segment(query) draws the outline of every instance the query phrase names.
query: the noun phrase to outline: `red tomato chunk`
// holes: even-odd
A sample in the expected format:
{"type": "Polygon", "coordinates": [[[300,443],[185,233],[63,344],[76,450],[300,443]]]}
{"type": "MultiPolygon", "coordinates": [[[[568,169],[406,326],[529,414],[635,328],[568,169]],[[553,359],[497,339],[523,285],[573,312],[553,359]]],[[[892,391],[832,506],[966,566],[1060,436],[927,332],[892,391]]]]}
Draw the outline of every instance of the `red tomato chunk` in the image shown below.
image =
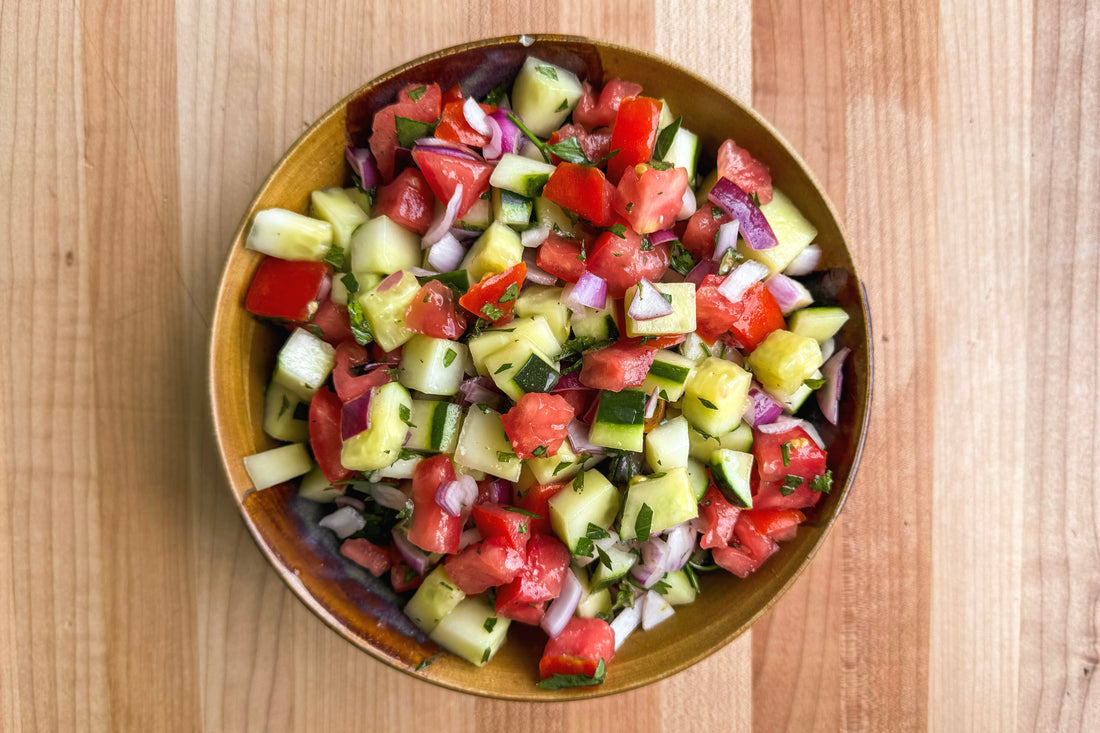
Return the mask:
{"type": "Polygon", "coordinates": [[[614,630],[603,619],[572,617],[558,636],[549,640],[545,648],[539,665],[540,679],[547,679],[556,675],[581,675],[593,677],[601,660],[607,665],[614,658],[615,639],[614,630]]]}
{"type": "Polygon", "coordinates": [[[575,414],[572,406],[561,396],[539,393],[527,393],[522,396],[517,404],[506,413],[501,419],[507,435],[518,456],[525,459],[555,455],[567,435],[566,426],[575,414]]]}

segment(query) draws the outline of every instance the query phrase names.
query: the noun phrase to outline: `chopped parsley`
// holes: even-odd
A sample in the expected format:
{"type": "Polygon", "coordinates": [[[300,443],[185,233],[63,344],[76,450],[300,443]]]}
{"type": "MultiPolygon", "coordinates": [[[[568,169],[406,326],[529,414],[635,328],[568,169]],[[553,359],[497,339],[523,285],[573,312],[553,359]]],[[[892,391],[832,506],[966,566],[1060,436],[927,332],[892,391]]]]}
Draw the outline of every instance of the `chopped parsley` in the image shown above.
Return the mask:
{"type": "Polygon", "coordinates": [[[518,293],[518,284],[512,283],[497,301],[499,303],[504,303],[516,300],[518,293]]]}
{"type": "Polygon", "coordinates": [[[819,493],[830,493],[833,485],[833,476],[831,470],[826,470],[825,473],[814,478],[810,481],[810,486],[813,491],[819,493]]]}
{"type": "Polygon", "coordinates": [[[494,373],[494,375],[499,374],[513,367],[513,363],[505,363],[500,366],[494,373]]]}
{"type": "Polygon", "coordinates": [[[324,259],[324,261],[332,265],[337,270],[342,270],[346,265],[346,256],[342,247],[334,243],[329,250],[324,259]]]}
{"type": "Polygon", "coordinates": [[[661,130],[657,138],[653,154],[653,158],[658,161],[663,161],[681,125],[682,117],[678,118],[661,130]]]}
{"type": "Polygon", "coordinates": [[[584,482],[584,478],[583,474],[578,474],[572,482],[572,490],[577,493],[583,489],[584,482]]]}
{"type": "Polygon", "coordinates": [[[457,356],[457,352],[449,347],[443,357],[443,362],[445,367],[449,367],[454,361],[457,356]]]}
{"type": "Polygon", "coordinates": [[[357,293],[359,289],[359,285],[354,273],[348,272],[341,277],[341,281],[348,292],[349,296],[357,293]]]}
{"type": "Polygon", "coordinates": [[[551,65],[536,65],[536,71],[546,77],[555,81],[559,80],[555,67],[551,65]]]}
{"type": "Polygon", "coordinates": [[[605,539],[610,537],[608,530],[602,528],[592,523],[589,523],[586,532],[586,537],[590,539],[605,539]]]}
{"type": "Polygon", "coordinates": [[[642,503],[635,521],[635,532],[638,540],[644,542],[649,540],[653,514],[653,509],[646,503],[642,503]]]}
{"type": "Polygon", "coordinates": [[[560,471],[564,470],[570,466],[570,463],[567,461],[562,461],[554,468],[552,475],[556,476],[560,471]]]}
{"type": "Polygon", "coordinates": [[[290,402],[285,394],[282,396],[281,407],[276,417],[281,418],[284,414],[290,407],[290,402]]]}
{"type": "Polygon", "coordinates": [[[609,555],[599,546],[595,544],[595,549],[597,553],[600,563],[609,570],[613,570],[612,565],[609,555]]]}
{"type": "Polygon", "coordinates": [[[493,630],[498,620],[497,617],[488,617],[484,623],[483,627],[487,633],[491,633],[493,630]]]}
{"type": "Polygon", "coordinates": [[[536,457],[542,458],[547,456],[547,446],[543,445],[539,445],[534,449],[532,451],[532,455],[536,457]]]}
{"type": "Polygon", "coordinates": [[[364,346],[368,345],[374,341],[373,333],[366,319],[362,306],[357,299],[349,298],[348,305],[350,328],[357,343],[364,346]]]}
{"type": "Polygon", "coordinates": [[[513,459],[517,457],[516,454],[505,451],[497,451],[497,457],[498,461],[505,462],[509,462],[513,459]]]}
{"type": "Polygon", "coordinates": [[[625,240],[625,236],[626,226],[620,223],[614,225],[606,230],[618,237],[625,240]]]}
{"type": "Polygon", "coordinates": [[[692,255],[684,249],[679,240],[677,240],[672,243],[670,250],[670,267],[678,273],[684,276],[688,274],[695,265],[695,261],[692,255]]]}
{"type": "MultiPolygon", "coordinates": [[[[673,163],[664,161],[652,160],[649,164],[651,168],[661,171],[668,170],[674,167],[673,163]]],[[[661,195],[660,193],[657,195],[661,195]]]]}
{"type": "Polygon", "coordinates": [[[781,444],[780,448],[783,464],[786,468],[790,466],[790,440],[781,444]]]}
{"type": "Polygon", "coordinates": [[[788,496],[794,493],[802,484],[804,480],[800,477],[793,475],[787,475],[784,479],[783,483],[779,488],[781,495],[788,496]]]}
{"type": "Polygon", "coordinates": [[[573,554],[585,557],[591,557],[595,546],[591,538],[586,537],[578,538],[573,554]]]}
{"type": "Polygon", "coordinates": [[[718,410],[717,406],[712,402],[702,397],[697,397],[698,401],[706,408],[712,410],[718,410]]]}
{"type": "Polygon", "coordinates": [[[422,85],[408,92],[408,97],[414,102],[418,101],[422,97],[426,90],[426,86],[422,85]]]}
{"type": "Polygon", "coordinates": [[[511,506],[504,506],[503,509],[510,512],[521,514],[528,517],[541,519],[542,515],[532,512],[528,510],[517,507],[511,506]]]}
{"type": "Polygon", "coordinates": [[[555,111],[560,112],[568,109],[569,105],[568,99],[563,99],[562,101],[555,111]]]}
{"type": "Polygon", "coordinates": [[[601,658],[592,677],[583,674],[563,675],[557,674],[539,682],[538,687],[547,690],[557,690],[574,687],[581,687],[598,686],[604,682],[606,675],[606,662],[601,658]]]}
{"type": "Polygon", "coordinates": [[[397,134],[398,146],[405,148],[412,148],[416,140],[427,137],[430,137],[433,133],[436,126],[432,123],[428,123],[399,116],[395,116],[394,120],[397,134]]]}
{"type": "Polygon", "coordinates": [[[305,324],[305,328],[315,337],[319,339],[323,339],[324,333],[320,326],[316,324],[309,323],[305,324]]]}
{"type": "Polygon", "coordinates": [[[803,384],[807,387],[812,390],[816,390],[823,386],[825,382],[825,378],[809,378],[804,380],[803,384]]]}
{"type": "Polygon", "coordinates": [[[495,321],[500,319],[505,315],[504,311],[495,305],[488,303],[484,303],[481,307],[479,312],[487,319],[490,321],[495,321]]]}

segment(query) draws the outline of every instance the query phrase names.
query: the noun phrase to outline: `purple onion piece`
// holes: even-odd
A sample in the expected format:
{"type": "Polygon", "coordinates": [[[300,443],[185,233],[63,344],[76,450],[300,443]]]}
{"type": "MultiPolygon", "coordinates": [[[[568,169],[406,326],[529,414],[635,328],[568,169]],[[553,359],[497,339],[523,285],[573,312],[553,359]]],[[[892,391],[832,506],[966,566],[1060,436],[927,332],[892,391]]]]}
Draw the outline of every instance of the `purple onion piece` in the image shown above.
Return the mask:
{"type": "Polygon", "coordinates": [[[480,161],[483,159],[472,149],[467,146],[460,143],[442,140],[437,138],[421,138],[414,142],[413,152],[432,152],[480,161]]]}
{"type": "Polygon", "coordinates": [[[364,511],[366,507],[364,502],[357,498],[343,494],[334,498],[334,504],[339,507],[350,506],[360,511],[364,511]]]}
{"type": "Polygon", "coordinates": [[[659,387],[654,387],[653,392],[647,400],[644,411],[644,417],[648,420],[654,417],[659,398],[659,387]]]}
{"type": "Polygon", "coordinates": [[[635,605],[623,609],[610,625],[614,633],[615,643],[615,649],[617,652],[627,637],[637,629],[641,622],[642,604],[635,600],[635,605]]]}
{"type": "Polygon", "coordinates": [[[750,248],[754,250],[768,249],[777,245],[777,240],[771,227],[763,213],[750,196],[744,190],[728,179],[723,177],[718,180],[710,192],[709,200],[739,222],[742,236],[750,248]]]}
{"type": "Polygon", "coordinates": [[[751,403],[743,416],[746,422],[753,428],[773,422],[783,414],[783,404],[778,401],[758,386],[754,384],[750,389],[748,395],[751,403]]]}
{"type": "Polygon", "coordinates": [[[473,404],[484,404],[494,409],[500,406],[503,396],[489,377],[478,376],[464,380],[460,385],[459,389],[467,406],[473,404]]]}
{"type": "Polygon", "coordinates": [[[404,532],[394,529],[392,533],[394,544],[405,563],[418,575],[423,575],[431,564],[429,554],[412,543],[404,532]]]}
{"type": "Polygon", "coordinates": [[[463,114],[466,121],[474,131],[481,135],[490,135],[492,131],[487,120],[487,115],[480,105],[474,97],[469,97],[464,101],[463,108],[463,114]]]}
{"type": "Polygon", "coordinates": [[[376,292],[385,292],[398,284],[403,277],[403,271],[399,271],[391,274],[381,281],[376,288],[376,292]]]}
{"type": "Polygon", "coordinates": [[[795,310],[805,307],[813,303],[813,297],[802,284],[782,273],[778,273],[769,277],[765,281],[765,285],[771,293],[784,316],[788,315],[795,310]]]}
{"type": "Polygon", "coordinates": [[[668,229],[653,232],[647,236],[651,244],[656,245],[676,240],[677,239],[674,233],[668,229]]]}
{"type": "Polygon", "coordinates": [[[589,441],[589,427],[574,417],[567,425],[567,429],[571,446],[573,451],[578,454],[583,453],[596,455],[605,453],[605,448],[595,445],[589,441]]]}
{"type": "Polygon", "coordinates": [[[455,221],[458,209],[461,204],[463,195],[463,185],[458,183],[441,216],[434,221],[421,239],[422,249],[426,249],[440,241],[443,237],[448,235],[455,221]]]}
{"type": "Polygon", "coordinates": [[[768,275],[769,269],[764,265],[754,260],[747,260],[731,271],[718,287],[719,293],[733,304],[741,300],[748,288],[768,275]]]}
{"type": "Polygon", "coordinates": [[[822,413],[831,424],[836,425],[839,417],[839,404],[843,379],[843,365],[851,351],[848,347],[842,347],[826,361],[821,370],[825,380],[824,386],[818,390],[816,397],[822,413]]]}
{"type": "Polygon", "coordinates": [[[427,259],[429,265],[441,272],[451,272],[457,268],[465,255],[466,250],[456,237],[449,230],[428,250],[427,259]]]}
{"type": "Polygon", "coordinates": [[[501,504],[505,504],[510,502],[513,494],[513,487],[512,483],[504,479],[497,478],[490,480],[486,486],[486,503],[501,504]]]}
{"type": "Polygon", "coordinates": [[[435,502],[443,511],[451,516],[460,516],[464,508],[473,506],[477,498],[477,484],[471,476],[461,474],[455,480],[442,482],[436,490],[435,502]]]}
{"type": "Polygon", "coordinates": [[[679,221],[690,219],[698,209],[697,200],[694,192],[690,185],[685,190],[682,198],[681,207],[675,218],[679,221]]]}
{"type": "Polygon", "coordinates": [[[821,247],[816,244],[810,244],[800,253],[791,262],[783,272],[790,276],[801,276],[809,274],[817,269],[821,262],[823,253],[821,247]]]}
{"type": "Polygon", "coordinates": [[[740,230],[740,226],[737,219],[733,219],[724,223],[720,226],[715,237],[715,244],[714,251],[712,258],[715,262],[720,262],[725,252],[731,249],[736,249],[736,245],[740,230]]]}
{"type": "Polygon", "coordinates": [[[526,280],[539,285],[553,285],[557,283],[557,277],[541,269],[537,264],[537,248],[525,248],[523,254],[523,260],[527,267],[527,271],[526,280]]]}
{"type": "Polygon", "coordinates": [[[460,551],[465,549],[475,543],[480,542],[482,538],[476,527],[472,527],[465,530],[460,534],[458,549],[460,551]]]}
{"type": "Polygon", "coordinates": [[[499,109],[489,114],[489,117],[499,126],[501,133],[501,152],[516,154],[519,152],[519,142],[521,139],[521,134],[518,126],[508,118],[508,114],[506,110],[499,109]]]}
{"type": "Polygon", "coordinates": [[[341,412],[341,439],[345,441],[352,437],[361,433],[370,428],[370,406],[374,389],[371,389],[366,393],[343,404],[341,412]]]}
{"type": "Polygon", "coordinates": [[[380,182],[380,177],[372,155],[369,148],[356,148],[348,146],[345,151],[345,157],[349,165],[358,178],[363,189],[375,188],[380,182]]]}
{"type": "Polygon", "coordinates": [[[685,278],[685,281],[694,283],[697,288],[701,285],[704,279],[709,275],[714,275],[718,274],[719,264],[717,261],[709,259],[702,259],[695,265],[685,278]]]}
{"type": "Polygon", "coordinates": [[[560,595],[551,602],[540,623],[541,628],[545,631],[550,638],[556,638],[565,627],[576,610],[582,594],[582,587],[572,571],[567,571],[560,595]]]}
{"type": "Polygon", "coordinates": [[[408,503],[409,498],[405,493],[391,484],[383,483],[371,484],[369,491],[374,501],[380,505],[397,511],[401,511],[405,509],[408,503]]]}
{"type": "Polygon", "coordinates": [[[577,282],[568,287],[569,294],[563,294],[562,301],[569,307],[574,310],[585,307],[596,308],[602,308],[606,305],[607,291],[607,284],[604,279],[585,271],[581,275],[577,282]]]}
{"type": "Polygon", "coordinates": [[[684,522],[672,528],[666,532],[666,541],[668,549],[667,567],[670,572],[682,569],[689,559],[694,549],[697,535],[690,522],[684,522]]]}

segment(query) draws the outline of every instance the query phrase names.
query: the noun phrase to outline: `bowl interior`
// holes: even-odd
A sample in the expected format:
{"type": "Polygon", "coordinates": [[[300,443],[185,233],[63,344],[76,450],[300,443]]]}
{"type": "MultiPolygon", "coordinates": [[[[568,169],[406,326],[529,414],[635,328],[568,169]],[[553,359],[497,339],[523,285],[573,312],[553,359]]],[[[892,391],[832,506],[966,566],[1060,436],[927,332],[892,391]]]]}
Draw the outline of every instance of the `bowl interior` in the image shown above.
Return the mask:
{"type": "Polygon", "coordinates": [[[682,69],[638,51],[599,42],[559,36],[536,36],[528,48],[515,37],[487,40],[442,51],[393,70],[371,82],[335,106],[297,141],[261,188],[236,233],[221,282],[212,333],[210,374],[215,430],[229,482],[246,523],[263,552],[304,603],[347,639],[393,667],[448,688],[505,699],[524,700],[578,699],[623,691],[661,679],[699,661],[743,632],[778,599],[812,557],[842,506],[857,467],[867,422],[871,385],[870,331],[865,298],[836,217],[819,186],[798,157],[766,122],[719,90],[682,69]],[[240,459],[277,444],[262,432],[262,399],[284,331],[253,319],[243,308],[244,296],[261,256],[243,247],[248,225],[256,210],[277,206],[305,212],[311,190],[345,183],[343,152],[348,132],[360,142],[374,110],[392,101],[400,84],[438,80],[444,88],[460,81],[467,93],[482,94],[500,81],[509,81],[529,52],[568,67],[595,82],[617,76],[642,83],[647,95],[663,97],[703,141],[702,167],[714,159],[719,144],[729,136],[770,166],[774,183],[791,197],[818,229],[826,267],[835,269],[818,284],[852,315],[838,339],[854,351],[846,369],[840,427],[823,426],[836,488],[811,511],[807,525],[758,571],[743,581],[724,573],[703,574],[698,600],[652,631],[636,634],[614,659],[604,686],[548,692],[537,688],[537,658],[546,639],[540,631],[514,624],[507,644],[488,666],[478,669],[440,650],[403,616],[398,598],[379,581],[338,555],[336,538],[315,526],[324,509],[298,498],[290,484],[254,492],[240,459]]]}

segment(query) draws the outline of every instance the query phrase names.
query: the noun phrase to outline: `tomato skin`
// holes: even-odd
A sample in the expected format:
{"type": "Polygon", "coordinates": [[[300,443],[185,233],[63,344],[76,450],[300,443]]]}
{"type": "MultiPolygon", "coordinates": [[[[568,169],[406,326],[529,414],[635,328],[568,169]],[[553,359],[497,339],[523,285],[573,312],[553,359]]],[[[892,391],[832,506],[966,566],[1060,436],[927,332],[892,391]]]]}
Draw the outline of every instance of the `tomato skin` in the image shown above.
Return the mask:
{"type": "Polygon", "coordinates": [[[465,314],[455,308],[453,290],[437,280],[432,280],[425,283],[414,297],[406,309],[405,317],[407,330],[441,339],[457,339],[464,333],[466,326],[465,314]]]}
{"type": "Polygon", "coordinates": [[[611,139],[610,149],[621,151],[609,160],[607,166],[607,178],[616,184],[627,169],[650,160],[656,143],[660,113],[662,105],[660,100],[639,96],[622,99],[615,118],[611,139]]]}
{"type": "Polygon", "coordinates": [[[785,539],[789,530],[796,527],[805,521],[806,517],[802,512],[796,509],[761,509],[755,508],[751,510],[745,510],[746,520],[750,523],[757,533],[776,539],[785,539]]]}
{"type": "Polygon", "coordinates": [[[405,168],[393,181],[378,188],[377,197],[371,212],[374,217],[385,215],[395,222],[407,229],[421,235],[426,233],[434,219],[435,198],[422,173],[414,168],[405,168]]]}
{"type": "Polygon", "coordinates": [[[329,278],[329,267],[325,262],[291,261],[269,256],[261,261],[251,282],[245,301],[245,308],[256,316],[303,322],[310,320],[326,288],[326,282],[329,278]]]}
{"type": "Polygon", "coordinates": [[[364,538],[352,538],[344,540],[340,547],[339,553],[368,570],[374,577],[379,577],[388,571],[393,564],[388,549],[377,545],[364,538]]]}
{"type": "Polygon", "coordinates": [[[566,427],[574,415],[573,407],[562,396],[542,393],[526,393],[508,412],[500,417],[507,435],[518,456],[523,459],[537,458],[534,451],[542,447],[541,457],[551,456],[557,453],[568,433],[566,427]]]}
{"type": "Polygon", "coordinates": [[[502,273],[485,275],[479,282],[474,284],[458,301],[461,306],[474,315],[491,321],[495,325],[506,323],[512,319],[516,298],[500,302],[510,286],[515,285],[518,293],[521,289],[526,278],[526,264],[521,262],[502,273]],[[501,317],[492,320],[483,310],[487,304],[502,311],[501,317]]]}
{"type": "Polygon", "coordinates": [[[585,81],[582,86],[582,95],[573,113],[574,122],[590,130],[611,125],[615,122],[616,115],[624,99],[638,96],[644,90],[640,84],[622,80],[616,77],[606,82],[598,95],[592,85],[585,81]]]}
{"type": "Polygon", "coordinates": [[[648,166],[638,166],[625,170],[619,181],[613,205],[616,212],[627,220],[634,231],[643,235],[669,228],[675,223],[676,217],[683,205],[683,199],[688,183],[687,171],[683,168],[674,168],[661,171],[648,166]]]}
{"type": "Polygon", "coordinates": [[[792,493],[783,494],[783,480],[760,481],[754,469],[752,485],[754,509],[769,510],[788,510],[809,508],[816,505],[823,494],[813,491],[809,481],[804,480],[792,493]]]}
{"type": "Polygon", "coordinates": [[[761,481],[781,481],[790,474],[805,479],[811,479],[824,473],[826,469],[826,452],[820,448],[802,427],[796,426],[784,432],[775,434],[754,430],[752,450],[761,481]],[[789,465],[784,465],[782,447],[785,443],[788,447],[787,452],[789,465]]]}
{"type": "Polygon", "coordinates": [[[629,288],[644,278],[652,282],[660,280],[667,269],[670,261],[668,243],[650,245],[650,250],[642,250],[642,237],[627,226],[622,237],[610,231],[602,233],[589,250],[585,264],[588,271],[603,278],[607,282],[609,296],[621,299],[629,288]]]}
{"type": "Polygon", "coordinates": [[[773,194],[769,168],[756,159],[746,150],[738,146],[732,139],[728,139],[719,148],[717,159],[718,177],[729,179],[747,193],[756,193],[762,205],[770,202],[773,194]]]}
{"type": "Polygon", "coordinates": [[[617,392],[629,387],[636,387],[642,384],[655,358],[656,351],[620,341],[598,350],[586,352],[582,355],[581,383],[591,388],[617,392]]]}
{"type": "MultiPolygon", "coordinates": [[[[610,151],[610,140],[611,134],[609,129],[605,129],[591,132],[576,124],[567,124],[550,135],[549,143],[554,144],[575,136],[585,156],[592,162],[598,162],[606,158],[610,151]]],[[[551,155],[552,161],[556,164],[562,160],[556,156],[551,155]]]]}
{"type": "Polygon", "coordinates": [[[448,556],[444,561],[445,568],[455,585],[467,595],[476,595],[489,589],[512,581],[525,564],[524,552],[516,549],[505,537],[491,537],[468,547],[455,555],[448,556]]]}
{"type": "MultiPolygon", "coordinates": [[[[460,143],[472,147],[481,148],[487,145],[491,140],[491,135],[483,135],[474,130],[465,117],[464,110],[464,100],[460,99],[452,101],[445,101],[442,108],[442,115],[433,136],[442,140],[460,143]]],[[[491,105],[479,104],[482,110],[487,114],[494,112],[497,108],[491,105]]]]}
{"type": "Polygon", "coordinates": [[[328,480],[332,482],[347,480],[355,473],[344,467],[339,459],[342,447],[341,428],[342,403],[339,398],[328,386],[323,386],[312,398],[309,408],[309,428],[311,449],[318,464],[328,480]]]}
{"type": "Polygon", "coordinates": [[[354,337],[351,331],[349,317],[347,308],[327,299],[322,301],[310,323],[321,330],[321,338],[328,343],[335,346],[354,337]]]}
{"type": "Polygon", "coordinates": [[[337,346],[335,356],[336,363],[332,373],[335,390],[341,402],[347,402],[364,394],[371,389],[393,381],[383,367],[376,367],[359,376],[352,376],[351,368],[369,363],[371,359],[366,348],[353,341],[345,341],[337,346]]]}
{"type": "Polygon", "coordinates": [[[577,241],[564,238],[552,231],[546,240],[538,248],[536,262],[539,268],[568,282],[577,282],[585,270],[585,263],[581,258],[581,244],[577,241]]]}
{"type": "Polygon", "coordinates": [[[527,544],[532,533],[529,527],[531,518],[521,513],[513,511],[500,504],[475,504],[472,509],[472,517],[476,527],[483,538],[502,537],[508,540],[511,545],[521,552],[525,552],[527,544]]]}
{"type": "Polygon", "coordinates": [[[711,549],[728,546],[733,536],[734,528],[742,510],[727,501],[712,481],[706,491],[699,505],[699,514],[703,521],[705,529],[700,541],[700,547],[704,549],[711,549]]]}
{"type": "Polygon", "coordinates": [[[546,679],[558,674],[565,675],[582,674],[592,678],[595,674],[600,660],[604,660],[605,668],[614,656],[615,637],[614,631],[606,621],[596,618],[572,617],[558,636],[550,639],[545,648],[539,665],[540,679],[546,679]]]}
{"type": "Polygon", "coordinates": [[[400,593],[418,588],[422,583],[424,576],[413,573],[407,564],[395,562],[391,565],[390,572],[390,582],[395,592],[400,593]]]}
{"type": "Polygon", "coordinates": [[[744,350],[751,352],[773,331],[787,327],[782,313],[772,294],[763,283],[753,283],[738,302],[732,303],[717,290],[724,278],[716,275],[707,275],[696,289],[696,311],[697,331],[700,337],[711,344],[729,330],[744,350]]]}
{"type": "Polygon", "coordinates": [[[431,150],[413,150],[412,158],[421,171],[429,187],[436,197],[444,204],[448,203],[460,184],[464,187],[456,217],[461,218],[477,202],[479,198],[489,187],[489,180],[494,167],[483,161],[431,150]]]}
{"type": "Polygon", "coordinates": [[[570,553],[563,543],[549,535],[537,534],[529,540],[525,564],[512,581],[498,588],[496,603],[496,615],[527,623],[537,624],[541,620],[546,603],[560,595],[565,578],[565,574],[569,572],[570,553]]]}
{"type": "Polygon", "coordinates": [[[385,107],[375,114],[372,125],[372,133],[369,140],[369,145],[376,162],[383,181],[388,182],[393,180],[397,142],[398,144],[395,118],[398,116],[422,122],[434,123],[440,117],[441,105],[441,92],[438,84],[432,83],[427,85],[411,83],[404,86],[399,92],[395,103],[385,107]],[[425,89],[418,99],[413,100],[409,93],[420,88],[425,89]]]}
{"type": "Polygon", "coordinates": [[[563,488],[565,484],[534,484],[523,490],[516,489],[514,493],[513,505],[537,516],[528,517],[528,528],[531,534],[552,534],[552,529],[550,523],[548,501],[563,488]]]}
{"type": "Polygon", "coordinates": [[[451,458],[447,455],[439,455],[425,460],[416,466],[412,481],[413,512],[408,525],[408,540],[427,552],[451,554],[457,553],[463,520],[458,516],[452,516],[443,511],[435,501],[436,489],[444,482],[455,480],[455,474],[451,458]]]}
{"type": "Polygon", "coordinates": [[[731,216],[718,207],[712,205],[705,201],[689,220],[681,239],[683,246],[698,259],[709,259],[713,256],[715,244],[715,237],[720,226],[732,220],[731,216]]]}
{"type": "Polygon", "coordinates": [[[612,203],[615,195],[615,189],[599,168],[566,162],[561,162],[550,176],[541,194],[547,199],[591,222],[598,226],[610,226],[613,221],[612,203]]]}

